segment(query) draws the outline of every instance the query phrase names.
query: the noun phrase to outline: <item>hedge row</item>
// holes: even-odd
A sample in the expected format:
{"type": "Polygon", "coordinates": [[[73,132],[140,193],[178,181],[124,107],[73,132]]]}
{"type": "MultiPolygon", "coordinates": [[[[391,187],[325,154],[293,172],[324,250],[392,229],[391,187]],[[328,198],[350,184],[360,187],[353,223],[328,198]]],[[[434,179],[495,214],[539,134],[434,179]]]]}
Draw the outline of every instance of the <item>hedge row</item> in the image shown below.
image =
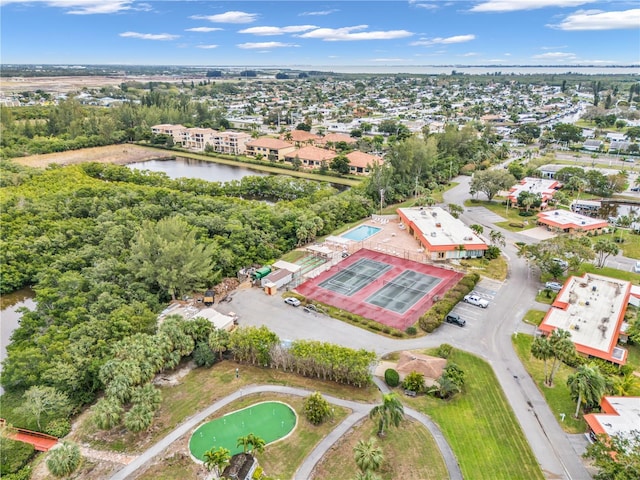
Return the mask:
{"type": "Polygon", "coordinates": [[[466,275],[451,289],[445,294],[443,298],[436,301],[428,311],[420,317],[418,323],[421,329],[429,333],[434,330],[443,323],[445,317],[454,307],[458,303],[462,300],[464,296],[471,292],[479,281],[480,277],[477,273],[472,273],[466,275]]]}

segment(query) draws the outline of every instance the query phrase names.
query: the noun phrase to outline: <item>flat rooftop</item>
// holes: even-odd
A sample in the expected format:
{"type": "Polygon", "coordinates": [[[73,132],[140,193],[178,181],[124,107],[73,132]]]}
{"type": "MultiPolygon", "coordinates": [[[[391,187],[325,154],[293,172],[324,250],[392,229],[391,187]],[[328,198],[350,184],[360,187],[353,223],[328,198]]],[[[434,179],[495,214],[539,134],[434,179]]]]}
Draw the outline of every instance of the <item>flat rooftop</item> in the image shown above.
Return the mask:
{"type": "Polygon", "coordinates": [[[439,207],[420,207],[418,208],[399,208],[398,211],[419,230],[430,245],[437,246],[465,245],[467,250],[478,249],[487,249],[486,243],[461,221],[455,218],[443,209],[439,207]]]}
{"type": "Polygon", "coordinates": [[[581,277],[570,277],[560,291],[540,326],[540,330],[550,332],[555,329],[562,329],[570,332],[571,338],[579,352],[608,360],[617,363],[625,363],[627,351],[616,346],[620,330],[629,299],[631,287],[630,282],[588,273],[581,277]]]}
{"type": "Polygon", "coordinates": [[[608,222],[602,219],[594,218],[570,211],[562,209],[545,211],[538,213],[538,220],[546,224],[559,228],[565,229],[569,228],[589,230],[608,227],[608,222]]]}
{"type": "Polygon", "coordinates": [[[552,179],[546,179],[529,177],[525,177],[519,184],[517,184],[510,189],[509,196],[517,199],[520,193],[524,191],[535,194],[540,194],[542,198],[553,196],[556,190],[553,188],[559,186],[559,181],[552,179]]]}
{"type": "Polygon", "coordinates": [[[617,435],[631,439],[632,431],[640,429],[640,397],[619,397],[605,397],[604,399],[615,413],[602,413],[585,415],[585,419],[595,433],[604,433],[610,436],[617,435]]]}

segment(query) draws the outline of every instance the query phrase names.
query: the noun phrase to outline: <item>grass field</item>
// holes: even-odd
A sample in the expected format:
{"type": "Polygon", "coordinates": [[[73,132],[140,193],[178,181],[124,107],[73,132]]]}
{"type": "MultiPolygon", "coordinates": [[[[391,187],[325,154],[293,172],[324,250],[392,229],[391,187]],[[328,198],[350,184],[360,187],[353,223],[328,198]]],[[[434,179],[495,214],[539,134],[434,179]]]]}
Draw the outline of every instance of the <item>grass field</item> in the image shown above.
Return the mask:
{"type": "MultiPolygon", "coordinates": [[[[462,470],[463,477],[476,480],[543,479],[543,474],[489,364],[472,354],[455,350],[449,360],[459,365],[465,373],[465,391],[447,402],[427,396],[423,396],[412,399],[407,398],[406,403],[427,414],[439,425],[456,456],[462,470]]],[[[424,352],[433,355],[433,350],[424,352]]]]}
{"type": "Polygon", "coordinates": [[[431,434],[422,424],[407,417],[398,428],[390,428],[382,439],[376,436],[377,426],[372,420],[368,419],[356,426],[337,443],[324,457],[316,467],[312,479],[317,480],[341,480],[354,478],[358,470],[354,460],[354,447],[359,440],[367,440],[374,437],[378,445],[382,448],[385,459],[380,471],[376,472],[382,480],[393,480],[397,479],[410,480],[440,480],[448,477],[445,463],[431,434]]]}
{"type": "Polygon", "coordinates": [[[310,379],[276,370],[240,365],[230,361],[223,361],[208,369],[202,368],[194,369],[181,379],[181,383],[175,386],[161,388],[163,400],[149,431],[136,434],[125,432],[118,428],[105,432],[98,431],[88,417],[84,420],[74,435],[75,440],[90,444],[93,448],[114,450],[121,452],[136,453],[144,450],[166,435],[187,418],[218,400],[246,385],[259,384],[270,384],[295,386],[356,401],[373,402],[378,400],[378,390],[373,387],[360,389],[316,379],[310,379]],[[239,365],[241,378],[235,379],[235,369],[239,365]]]}
{"type": "Polygon", "coordinates": [[[586,423],[581,419],[575,419],[573,416],[576,406],[575,402],[571,398],[569,390],[566,384],[568,376],[574,372],[574,369],[562,364],[554,378],[554,387],[547,387],[544,383],[544,366],[542,361],[534,358],[530,353],[533,340],[533,336],[519,333],[517,336],[512,336],[512,341],[517,354],[525,367],[540,389],[563,430],[569,433],[582,433],[586,431],[587,427],[586,423]],[[564,421],[560,421],[562,412],[565,416],[564,421]]]}

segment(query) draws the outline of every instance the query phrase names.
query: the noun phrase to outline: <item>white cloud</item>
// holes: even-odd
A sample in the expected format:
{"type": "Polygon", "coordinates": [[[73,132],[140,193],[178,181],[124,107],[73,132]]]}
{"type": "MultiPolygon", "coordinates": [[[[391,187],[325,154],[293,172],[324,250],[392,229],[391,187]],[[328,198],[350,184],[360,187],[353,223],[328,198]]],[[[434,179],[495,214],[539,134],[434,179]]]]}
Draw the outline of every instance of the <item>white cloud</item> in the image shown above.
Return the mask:
{"type": "Polygon", "coordinates": [[[334,29],[330,28],[320,28],[300,35],[301,38],[311,38],[320,39],[324,41],[350,41],[373,40],[384,40],[409,37],[414,33],[404,30],[378,31],[358,32],[356,31],[366,29],[369,25],[357,25],[359,26],[346,27],[334,29]]]}
{"type": "Polygon", "coordinates": [[[480,55],[476,52],[468,52],[457,56],[464,57],[471,57],[480,55]]]}
{"type": "Polygon", "coordinates": [[[243,49],[267,49],[289,47],[298,47],[298,45],[285,43],[281,42],[248,42],[250,43],[237,44],[237,47],[243,49]]]}
{"type": "Polygon", "coordinates": [[[576,58],[575,54],[567,52],[548,52],[541,54],[535,55],[531,58],[539,59],[556,60],[572,60],[576,58]]]}
{"type": "Polygon", "coordinates": [[[416,7],[429,10],[434,10],[439,8],[439,6],[435,4],[429,3],[416,3],[415,6],[416,7]]]}
{"type": "Polygon", "coordinates": [[[218,45],[214,44],[211,44],[207,45],[197,45],[197,48],[204,49],[214,49],[218,47],[218,45]]]}
{"type": "Polygon", "coordinates": [[[197,32],[201,32],[206,33],[215,31],[219,31],[223,30],[222,28],[212,27],[194,27],[192,28],[187,29],[184,31],[197,32]]]}
{"type": "Polygon", "coordinates": [[[549,7],[561,8],[566,7],[574,7],[598,1],[599,0],[487,0],[472,7],[470,11],[477,12],[508,12],[526,10],[531,10],[549,7]]]}
{"type": "Polygon", "coordinates": [[[317,11],[303,12],[298,15],[300,16],[324,16],[329,15],[335,13],[339,11],[338,9],[329,9],[331,10],[317,11]]]}
{"type": "Polygon", "coordinates": [[[474,40],[477,37],[473,34],[469,34],[465,35],[460,35],[448,37],[438,37],[430,39],[422,39],[415,42],[410,43],[411,46],[429,46],[443,44],[450,44],[463,43],[474,40]]]}
{"type": "Polygon", "coordinates": [[[552,28],[569,31],[590,31],[603,30],[626,29],[640,29],[640,9],[631,9],[624,11],[619,11],[605,12],[597,10],[590,10],[578,11],[567,16],[561,23],[554,25],[546,25],[552,28]]]}
{"type": "Polygon", "coordinates": [[[251,23],[257,20],[258,14],[242,12],[240,11],[229,11],[224,13],[215,15],[196,15],[189,17],[192,19],[202,19],[210,21],[216,23],[225,23],[238,24],[251,23]]]}
{"type": "Polygon", "coordinates": [[[377,62],[408,62],[412,61],[410,59],[400,58],[374,58],[370,61],[377,62]]]}
{"type": "Polygon", "coordinates": [[[124,32],[119,34],[119,36],[129,38],[134,38],[146,40],[156,40],[163,41],[172,40],[176,39],[180,37],[180,35],[169,34],[165,33],[159,34],[149,34],[134,32],[124,32]]]}
{"type": "MultiPolygon", "coordinates": [[[[132,10],[132,0],[0,0],[0,5],[4,5],[12,3],[43,3],[48,6],[66,9],[66,13],[78,15],[103,14],[115,13],[126,10],[132,10]]],[[[148,4],[141,4],[136,9],[146,9],[150,8],[148,4]]]]}
{"type": "Polygon", "coordinates": [[[303,32],[314,29],[319,27],[312,25],[293,25],[295,26],[276,27],[270,26],[252,27],[238,31],[241,33],[252,34],[260,36],[270,36],[281,35],[289,33],[296,33],[303,32]]]}

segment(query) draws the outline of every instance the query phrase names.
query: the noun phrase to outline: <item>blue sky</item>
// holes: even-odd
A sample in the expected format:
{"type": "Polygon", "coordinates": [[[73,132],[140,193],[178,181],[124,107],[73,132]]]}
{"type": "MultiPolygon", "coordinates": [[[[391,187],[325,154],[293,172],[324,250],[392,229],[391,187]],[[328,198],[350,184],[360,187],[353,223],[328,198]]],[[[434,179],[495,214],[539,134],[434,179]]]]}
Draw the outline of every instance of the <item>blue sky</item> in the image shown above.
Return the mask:
{"type": "Polygon", "coordinates": [[[640,3],[636,0],[465,0],[317,1],[313,0],[263,1],[233,1],[43,0],[0,0],[0,59],[1,63],[260,66],[460,65],[601,65],[640,64],[640,3]]]}

